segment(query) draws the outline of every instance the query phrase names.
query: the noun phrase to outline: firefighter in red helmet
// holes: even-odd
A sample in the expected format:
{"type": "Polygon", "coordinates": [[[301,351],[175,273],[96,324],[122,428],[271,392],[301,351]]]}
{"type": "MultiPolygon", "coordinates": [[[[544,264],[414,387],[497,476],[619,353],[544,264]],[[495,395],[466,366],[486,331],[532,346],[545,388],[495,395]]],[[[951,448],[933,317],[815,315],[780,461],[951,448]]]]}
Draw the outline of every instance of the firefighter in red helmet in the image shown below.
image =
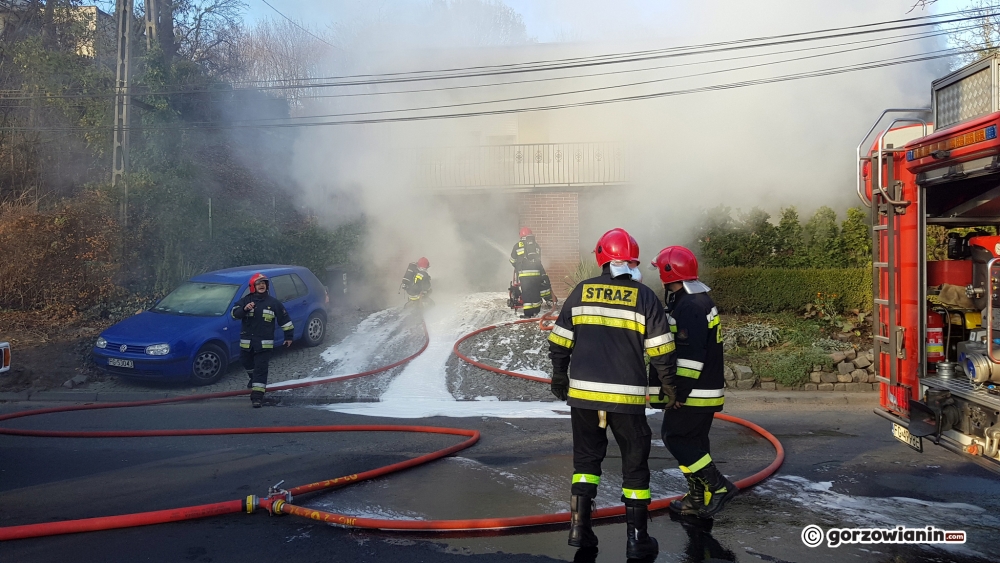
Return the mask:
{"type": "Polygon", "coordinates": [[[250,379],[248,386],[251,390],[251,401],[254,408],[260,408],[266,389],[269,360],[275,344],[274,338],[276,327],[280,327],[284,336],[284,346],[291,346],[293,338],[293,324],[287,311],[280,301],[269,294],[269,280],[263,273],[256,273],[249,280],[249,293],[238,301],[231,310],[231,316],[242,321],[240,340],[241,361],[250,379]]]}
{"type": "MultiPolygon", "coordinates": [[[[720,472],[710,454],[709,432],[716,412],[721,411],[724,403],[723,346],[719,314],[706,285],[698,281],[698,263],[693,253],[685,247],[673,246],[662,249],[652,263],[665,287],[666,309],[671,331],[675,333],[677,352],[676,402],[672,408],[665,408],[661,432],[664,444],[677,461],[687,481],[689,491],[682,499],[671,503],[669,507],[674,512],[708,518],[719,512],[738,492],[738,488],[720,472]]],[[[654,399],[650,399],[653,406],[663,406],[654,399]]]]}
{"type": "Polygon", "coordinates": [[[523,302],[523,312],[524,318],[530,318],[536,316],[540,311],[543,300],[551,303],[554,299],[552,294],[550,281],[541,262],[541,250],[530,228],[522,227],[519,232],[520,239],[514,246],[511,252],[510,261],[514,269],[523,302]]]}
{"type": "Polygon", "coordinates": [[[409,264],[407,271],[404,275],[402,287],[406,291],[408,300],[407,305],[414,305],[420,303],[431,303],[428,296],[431,292],[431,278],[427,270],[430,265],[429,260],[425,257],[420,257],[416,262],[409,264]]]}
{"type": "Polygon", "coordinates": [[[647,534],[650,473],[648,463],[652,434],[644,414],[649,384],[643,353],[648,354],[650,364],[656,373],[659,387],[652,392],[670,401],[674,395],[674,341],[662,306],[653,291],[641,283],[638,269],[639,247],[635,239],[622,229],[613,229],[601,237],[595,249],[597,263],[602,269],[601,275],[579,283],[566,299],[549,337],[553,371],[551,389],[559,400],[566,400],[571,409],[574,472],[571,488],[571,527],[568,544],[583,548],[594,548],[599,540],[591,529],[591,518],[608,442],[606,427],[610,426],[622,454],[622,500],[625,504],[628,537],[626,555],[630,558],[644,558],[658,553],[657,541],[647,534]]]}

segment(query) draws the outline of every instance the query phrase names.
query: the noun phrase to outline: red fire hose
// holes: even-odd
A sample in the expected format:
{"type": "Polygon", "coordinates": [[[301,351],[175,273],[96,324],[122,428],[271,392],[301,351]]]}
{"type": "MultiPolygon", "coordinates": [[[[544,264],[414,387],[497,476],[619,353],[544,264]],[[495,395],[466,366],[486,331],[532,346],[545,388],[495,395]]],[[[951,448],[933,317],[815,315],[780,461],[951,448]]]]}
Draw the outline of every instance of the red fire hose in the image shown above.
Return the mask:
{"type": "MultiPolygon", "coordinates": [[[[134,431],[69,432],[25,430],[0,427],[0,434],[41,437],[130,437],[319,432],[415,432],[467,436],[463,442],[411,459],[365,472],[317,482],[285,490],[271,490],[265,499],[250,495],[245,499],[173,509],[123,515],[0,528],[0,541],[81,532],[113,529],[187,520],[240,512],[252,513],[260,507],[274,514],[291,514],[347,527],[431,532],[436,531],[475,531],[551,525],[568,522],[570,513],[562,513],[503,518],[452,520],[400,520],[359,518],[291,505],[292,496],[340,487],[392,473],[447,456],[471,446],[478,441],[480,434],[476,430],[404,425],[356,425],[352,426],[310,426],[134,431]]],[[[0,416],[0,421],[48,413],[105,408],[121,408],[244,395],[248,390],[234,391],[137,402],[79,405],[13,413],[0,416]]],[[[741,488],[752,486],[772,474],[783,463],[784,451],[776,437],[757,425],[729,415],[715,413],[716,418],[739,424],[756,431],[775,447],[775,459],[762,470],[735,483],[741,488]]],[[[410,361],[425,350],[429,342],[425,329],[425,343],[416,353],[390,365],[360,373],[269,387],[269,389],[291,389],[356,378],[389,370],[410,361]]],[[[455,353],[464,360],[485,370],[545,383],[550,380],[503,370],[474,361],[458,351],[459,344],[472,336],[504,325],[494,325],[463,336],[454,346],[455,353]]],[[[598,509],[593,513],[594,519],[624,515],[624,506],[598,509]]],[[[675,497],[652,501],[651,510],[664,509],[675,497]]],[[[536,321],[528,319],[505,324],[514,324],[536,321]]],[[[546,314],[541,321],[551,320],[546,314]]]]}

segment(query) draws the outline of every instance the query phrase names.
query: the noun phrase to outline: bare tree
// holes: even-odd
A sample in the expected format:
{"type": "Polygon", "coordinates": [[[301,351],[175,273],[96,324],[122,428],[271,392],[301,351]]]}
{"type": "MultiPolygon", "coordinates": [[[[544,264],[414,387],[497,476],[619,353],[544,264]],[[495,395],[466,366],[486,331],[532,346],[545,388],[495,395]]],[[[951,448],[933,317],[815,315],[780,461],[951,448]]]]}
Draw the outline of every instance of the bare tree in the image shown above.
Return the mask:
{"type": "Polygon", "coordinates": [[[246,5],[242,0],[157,0],[157,37],[165,62],[172,64],[177,57],[198,64],[214,75],[226,75],[230,70],[226,62],[230,60],[229,52],[234,48],[235,41],[246,5]]]}
{"type": "Polygon", "coordinates": [[[1000,51],[1000,2],[987,0],[972,0],[965,9],[972,11],[969,15],[978,16],[974,20],[949,24],[950,33],[949,40],[954,47],[968,52],[960,57],[963,63],[969,63],[990,56],[1000,51]]]}
{"type": "MultiPolygon", "coordinates": [[[[330,43],[330,38],[306,30],[296,23],[286,20],[263,19],[251,27],[241,29],[234,42],[230,66],[235,69],[234,78],[261,86],[277,83],[288,83],[310,77],[320,76],[329,61],[341,52],[330,43]]],[[[295,100],[302,92],[296,89],[284,91],[285,98],[295,100]]]]}

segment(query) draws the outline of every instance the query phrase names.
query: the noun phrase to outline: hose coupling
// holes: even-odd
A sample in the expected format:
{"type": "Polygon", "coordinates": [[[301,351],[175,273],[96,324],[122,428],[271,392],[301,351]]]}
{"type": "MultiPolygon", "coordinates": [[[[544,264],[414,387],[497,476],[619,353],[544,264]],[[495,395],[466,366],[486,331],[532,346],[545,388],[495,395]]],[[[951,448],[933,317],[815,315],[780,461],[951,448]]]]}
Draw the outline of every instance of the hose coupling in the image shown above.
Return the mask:
{"type": "Polygon", "coordinates": [[[247,514],[252,514],[260,505],[259,497],[255,495],[247,495],[245,502],[245,510],[247,514]]]}
{"type": "Polygon", "coordinates": [[[269,510],[271,515],[278,515],[282,514],[280,508],[284,503],[292,501],[292,496],[290,492],[279,487],[286,481],[282,480],[269,488],[268,493],[268,502],[269,510]]]}

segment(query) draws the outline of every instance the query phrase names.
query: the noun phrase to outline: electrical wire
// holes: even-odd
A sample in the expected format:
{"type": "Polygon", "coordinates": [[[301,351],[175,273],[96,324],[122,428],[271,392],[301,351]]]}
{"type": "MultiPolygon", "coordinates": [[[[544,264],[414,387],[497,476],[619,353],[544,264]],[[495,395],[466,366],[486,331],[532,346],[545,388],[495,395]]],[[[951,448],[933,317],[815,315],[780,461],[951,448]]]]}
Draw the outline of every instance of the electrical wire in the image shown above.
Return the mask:
{"type": "Polygon", "coordinates": [[[307,29],[280,11],[266,0],[260,0],[266,5],[283,18],[291,23],[296,27],[321,42],[340,51],[344,51],[339,47],[332,44],[311,32],[307,29]]]}
{"type": "MultiPolygon", "coordinates": [[[[808,71],[772,77],[645,94],[552,105],[479,111],[473,112],[346,120],[304,123],[252,124],[220,124],[216,122],[191,123],[184,125],[156,126],[132,126],[124,129],[131,130],[212,130],[241,129],[271,129],[411,122],[502,115],[539,111],[545,111],[649,100],[660,98],[725,90],[804,79],[821,77],[927,61],[986,51],[991,48],[977,48],[932,55],[916,56],[904,59],[848,65],[813,71],[808,71]]],[[[91,131],[96,128],[43,128],[7,127],[0,130],[13,131],[91,131]]],[[[112,126],[104,126],[106,130],[112,126]]]]}
{"type": "MultiPolygon", "coordinates": [[[[497,76],[521,73],[566,70],[613,64],[629,64],[682,56],[707,55],[745,49],[753,49],[821,40],[825,40],[908,29],[980,19],[1000,14],[990,13],[934,22],[929,22],[872,30],[856,31],[816,37],[803,37],[752,45],[731,45],[738,42],[727,42],[723,48],[700,50],[702,46],[690,46],[637,52],[654,55],[604,60],[593,59],[571,64],[554,65],[549,63],[537,66],[518,68],[501,68],[508,65],[496,65],[497,70],[460,74],[393,77],[399,74],[416,74],[433,71],[416,71],[409,73],[390,73],[379,75],[361,75],[390,77],[372,80],[339,81],[353,76],[337,77],[331,82],[262,86],[251,88],[225,88],[214,90],[201,90],[179,89],[146,92],[134,91],[131,96],[146,96],[184,94],[215,94],[249,90],[259,91],[362,86],[497,76]]],[[[2,96],[0,101],[7,100],[116,97],[117,93],[65,94],[38,93],[27,96],[2,96]]],[[[842,29],[855,29],[881,24],[865,24],[842,29]]],[[[798,36],[816,32],[804,32],[785,36],[798,36]]],[[[617,57],[621,55],[605,55],[602,57],[617,57]]]]}
{"type": "MultiPolygon", "coordinates": [[[[652,84],[751,69],[774,65],[800,61],[893,45],[915,40],[929,38],[949,32],[937,32],[936,34],[873,45],[858,47],[831,52],[797,57],[780,60],[689,74],[628,83],[582,89],[500,99],[428,106],[359,112],[350,112],[331,114],[298,116],[277,118],[265,118],[235,121],[235,123],[242,123],[326,118],[395,113],[464,107],[498,103],[504,103],[594,92],[648,85],[652,84]]],[[[942,53],[953,49],[943,49],[923,54],[942,53]]],[[[903,58],[916,55],[907,55],[894,58],[903,58]]],[[[755,57],[737,57],[741,58],[757,58],[755,57]]],[[[803,49],[809,51],[816,48],[803,49]]]]}

